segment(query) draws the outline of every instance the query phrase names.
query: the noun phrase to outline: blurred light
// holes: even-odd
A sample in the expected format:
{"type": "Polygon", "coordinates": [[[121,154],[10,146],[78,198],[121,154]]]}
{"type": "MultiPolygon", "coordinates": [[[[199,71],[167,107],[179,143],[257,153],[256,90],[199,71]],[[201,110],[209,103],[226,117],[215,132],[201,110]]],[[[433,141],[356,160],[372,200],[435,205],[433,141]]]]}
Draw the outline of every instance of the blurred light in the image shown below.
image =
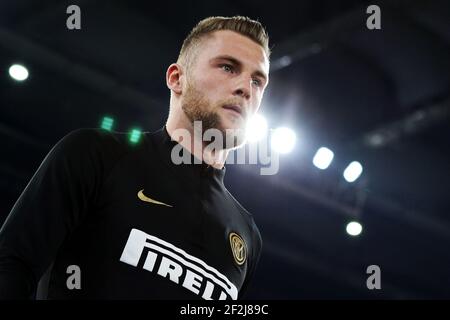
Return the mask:
{"type": "Polygon", "coordinates": [[[108,117],[104,117],[102,121],[101,128],[109,131],[111,130],[113,125],[114,121],[112,118],[108,117]]]}
{"type": "Polygon", "coordinates": [[[29,75],[27,68],[24,67],[24,66],[17,64],[13,64],[9,69],[9,75],[14,79],[18,81],[22,81],[27,79],[29,75]]]}
{"type": "Polygon", "coordinates": [[[246,138],[248,142],[256,142],[262,139],[267,133],[268,127],[266,119],[262,115],[258,114],[255,114],[248,122],[246,128],[246,138]]]}
{"type": "Polygon", "coordinates": [[[370,145],[376,147],[381,146],[383,145],[385,140],[383,135],[381,134],[373,134],[368,137],[368,141],[370,145]]]}
{"type": "Polygon", "coordinates": [[[362,230],[362,226],[360,223],[356,222],[351,222],[347,224],[346,230],[349,235],[353,236],[357,236],[361,234],[362,230]]]}
{"type": "Polygon", "coordinates": [[[292,62],[292,58],[288,56],[283,56],[279,61],[280,66],[285,67],[289,66],[292,62]]]}
{"type": "Polygon", "coordinates": [[[362,166],[359,162],[355,161],[351,162],[344,171],[343,175],[347,182],[353,182],[358,179],[361,174],[363,170],[362,166]]]}
{"type": "Polygon", "coordinates": [[[133,143],[137,143],[139,141],[141,133],[141,131],[137,129],[133,129],[131,132],[129,140],[133,143]]]}
{"type": "Polygon", "coordinates": [[[271,143],[272,148],[277,152],[284,154],[288,153],[292,151],[295,145],[296,141],[296,135],[294,131],[288,128],[284,127],[280,127],[280,128],[275,129],[272,134],[271,143]]]}
{"type": "Polygon", "coordinates": [[[332,161],[334,157],[334,153],[329,149],[325,147],[321,147],[316,153],[313,159],[313,164],[318,168],[323,170],[328,168],[332,161]]]}

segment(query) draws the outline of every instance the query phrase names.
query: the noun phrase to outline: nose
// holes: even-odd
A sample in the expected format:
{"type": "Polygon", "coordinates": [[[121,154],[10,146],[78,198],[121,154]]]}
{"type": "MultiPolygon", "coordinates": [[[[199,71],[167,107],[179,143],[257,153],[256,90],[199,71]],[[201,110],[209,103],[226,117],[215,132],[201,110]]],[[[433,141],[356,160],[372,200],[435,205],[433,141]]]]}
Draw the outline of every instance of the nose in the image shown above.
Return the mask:
{"type": "Polygon", "coordinates": [[[249,100],[251,97],[251,80],[245,79],[241,79],[237,85],[234,91],[234,95],[237,95],[242,97],[247,100],[249,100]]]}

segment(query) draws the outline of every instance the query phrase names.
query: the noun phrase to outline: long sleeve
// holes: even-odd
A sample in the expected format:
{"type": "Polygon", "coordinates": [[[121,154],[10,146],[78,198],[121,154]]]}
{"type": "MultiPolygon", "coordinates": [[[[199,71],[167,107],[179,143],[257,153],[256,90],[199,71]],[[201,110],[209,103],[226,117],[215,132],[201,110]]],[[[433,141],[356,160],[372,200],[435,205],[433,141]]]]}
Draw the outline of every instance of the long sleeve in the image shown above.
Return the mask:
{"type": "Polygon", "coordinates": [[[244,299],[251,283],[253,279],[260,259],[262,248],[262,244],[263,244],[260,232],[254,224],[254,234],[253,232],[254,238],[254,247],[252,251],[252,258],[249,265],[247,274],[245,278],[244,282],[239,293],[239,299],[244,299]]]}
{"type": "Polygon", "coordinates": [[[38,281],[55,257],[60,246],[76,227],[87,213],[90,204],[96,196],[101,182],[101,174],[104,169],[99,158],[100,151],[96,149],[96,138],[99,132],[91,129],[79,129],[68,134],[55,145],[47,155],[13,207],[0,231],[0,299],[28,299],[33,297],[38,281]]]}

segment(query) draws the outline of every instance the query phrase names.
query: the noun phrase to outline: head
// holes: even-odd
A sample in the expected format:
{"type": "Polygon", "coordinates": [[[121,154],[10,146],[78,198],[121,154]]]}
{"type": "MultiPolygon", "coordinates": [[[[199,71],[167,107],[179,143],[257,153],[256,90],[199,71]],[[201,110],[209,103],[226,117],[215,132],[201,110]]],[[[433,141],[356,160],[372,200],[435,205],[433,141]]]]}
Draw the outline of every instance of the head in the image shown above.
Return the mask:
{"type": "Polygon", "coordinates": [[[260,23],[245,17],[237,16],[234,17],[211,17],[200,21],[184,41],[177,62],[169,66],[166,77],[167,84],[171,91],[171,106],[169,118],[172,117],[183,120],[186,126],[192,126],[195,121],[202,121],[202,131],[212,128],[220,130],[224,134],[234,131],[233,148],[245,142],[243,133],[248,119],[258,111],[268,80],[270,50],[268,44],[268,35],[260,23]]]}

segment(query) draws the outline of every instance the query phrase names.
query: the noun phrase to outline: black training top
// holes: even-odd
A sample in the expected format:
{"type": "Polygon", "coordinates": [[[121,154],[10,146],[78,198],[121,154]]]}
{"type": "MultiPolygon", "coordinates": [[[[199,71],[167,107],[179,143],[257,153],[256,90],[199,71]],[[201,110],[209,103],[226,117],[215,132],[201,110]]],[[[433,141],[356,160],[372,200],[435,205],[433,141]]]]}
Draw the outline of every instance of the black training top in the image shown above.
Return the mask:
{"type": "Polygon", "coordinates": [[[174,164],[171,160],[171,152],[175,146],[184,151],[163,128],[153,133],[142,133],[139,142],[131,144],[126,133],[109,132],[101,129],[81,129],[71,132],[57,143],[48,154],[15,204],[0,232],[0,298],[32,298],[47,299],[240,299],[253,274],[261,252],[261,237],[252,217],[227,190],[223,183],[225,168],[217,169],[205,164],[174,164]]]}

